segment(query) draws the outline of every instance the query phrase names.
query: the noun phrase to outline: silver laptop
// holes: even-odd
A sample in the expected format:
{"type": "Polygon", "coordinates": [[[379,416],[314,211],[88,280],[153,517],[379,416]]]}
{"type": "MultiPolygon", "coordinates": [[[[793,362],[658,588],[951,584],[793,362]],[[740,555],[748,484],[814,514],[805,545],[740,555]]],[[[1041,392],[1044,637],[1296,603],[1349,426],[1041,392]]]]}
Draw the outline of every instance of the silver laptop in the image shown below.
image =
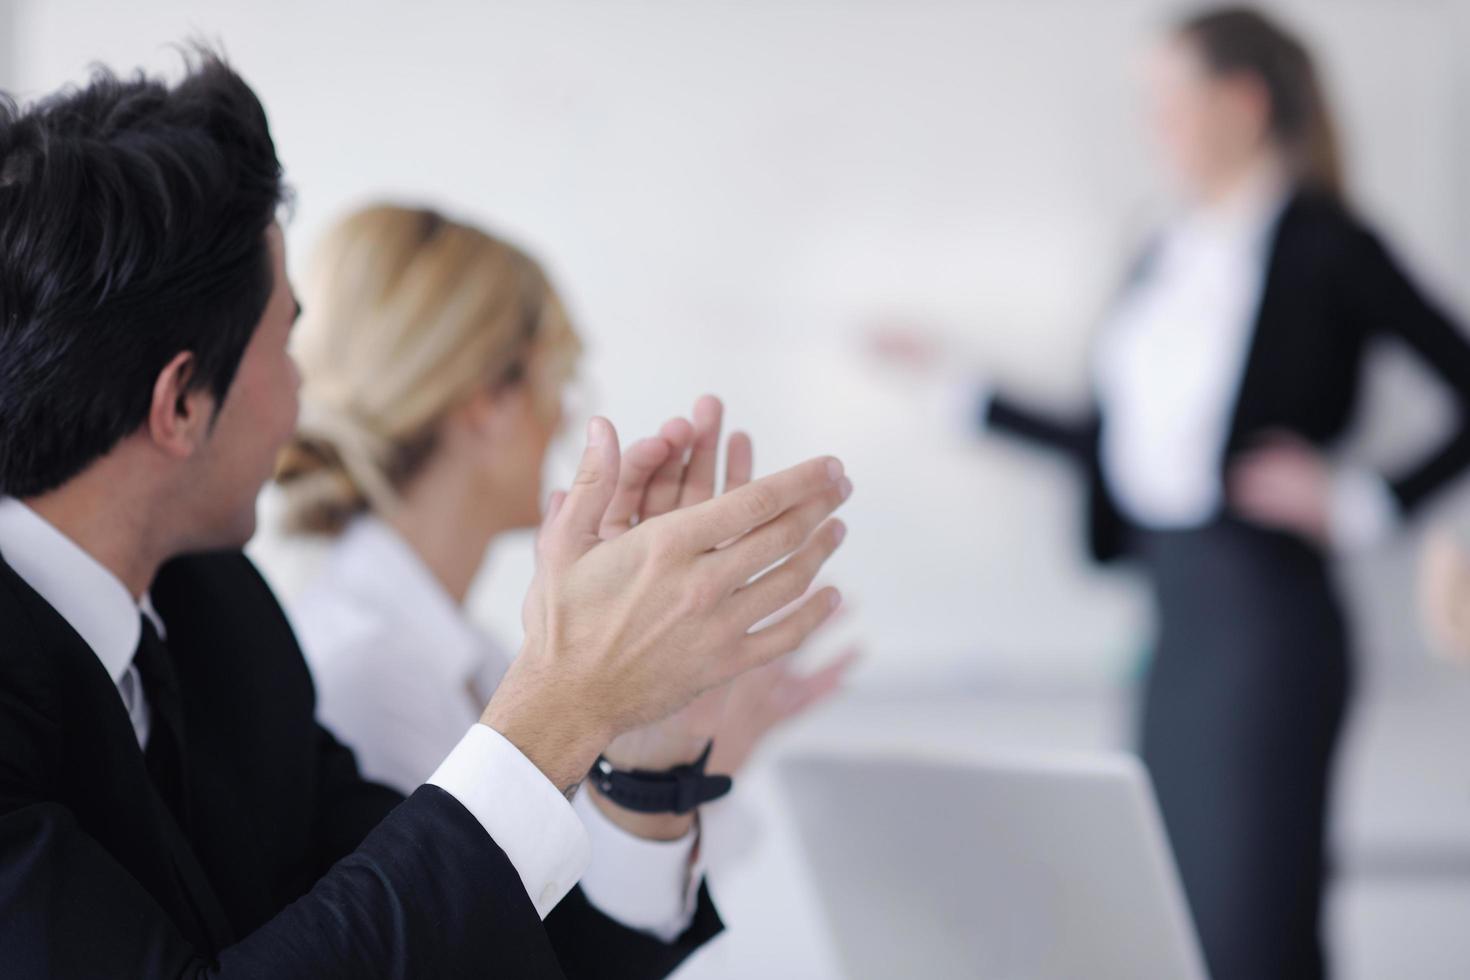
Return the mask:
{"type": "Polygon", "coordinates": [[[1207,975],[1149,781],[1138,761],[1123,755],[922,761],[903,757],[791,756],[780,763],[781,774],[844,970],[852,980],[975,978],[994,980],[1201,980],[1207,975]]]}

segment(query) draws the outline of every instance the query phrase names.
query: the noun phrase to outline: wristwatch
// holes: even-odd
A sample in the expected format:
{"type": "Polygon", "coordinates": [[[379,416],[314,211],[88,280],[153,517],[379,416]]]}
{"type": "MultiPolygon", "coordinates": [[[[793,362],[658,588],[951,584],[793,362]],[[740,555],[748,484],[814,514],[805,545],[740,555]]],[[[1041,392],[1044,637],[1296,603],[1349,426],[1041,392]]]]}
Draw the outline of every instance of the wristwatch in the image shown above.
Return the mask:
{"type": "Polygon", "coordinates": [[[588,779],[601,794],[621,807],[640,813],[687,813],[701,805],[726,795],[734,784],[728,775],[706,775],[705,770],[713,745],[712,739],[696,761],[661,771],[616,769],[604,756],[599,756],[588,775],[588,779]]]}

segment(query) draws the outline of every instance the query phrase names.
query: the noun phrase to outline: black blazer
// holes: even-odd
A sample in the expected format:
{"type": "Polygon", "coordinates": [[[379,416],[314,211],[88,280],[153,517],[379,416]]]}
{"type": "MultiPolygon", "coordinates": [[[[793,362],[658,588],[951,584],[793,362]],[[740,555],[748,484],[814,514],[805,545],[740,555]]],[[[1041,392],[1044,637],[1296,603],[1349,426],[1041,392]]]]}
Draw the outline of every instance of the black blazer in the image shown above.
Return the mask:
{"type": "MultiPolygon", "coordinates": [[[[1254,332],[1236,402],[1224,460],[1268,430],[1285,430],[1324,448],[1341,436],[1355,407],[1364,352],[1370,339],[1388,335],[1404,341],[1443,379],[1456,398],[1462,420],[1446,442],[1406,471],[1389,477],[1390,488],[1406,513],[1470,464],[1470,344],[1443,311],[1415,287],[1377,237],[1333,198],[1299,191],[1278,217],[1254,332]]],[[[1094,557],[1104,562],[1128,553],[1131,527],[1117,507],[1100,468],[1099,445],[1103,418],[1096,407],[1080,418],[1062,418],[1003,396],[992,400],[985,422],[996,429],[1063,451],[1083,465],[1089,479],[1089,545],[1094,557]]],[[[1147,273],[1147,255],[1139,266],[1147,273]]]]}
{"type": "Polygon", "coordinates": [[[247,559],[232,553],[178,559],[163,568],[150,594],[165,624],[183,701],[189,795],[182,829],[157,794],[117,690],[98,659],[64,619],[0,560],[0,974],[9,980],[28,978],[289,978],[661,977],[722,927],[705,892],[688,932],[671,946],[615,924],[574,890],[542,924],[506,855],[455,798],[434,786],[420,787],[408,800],[359,776],[352,754],[314,721],[314,691],[298,645],[274,596],[247,559]]]}

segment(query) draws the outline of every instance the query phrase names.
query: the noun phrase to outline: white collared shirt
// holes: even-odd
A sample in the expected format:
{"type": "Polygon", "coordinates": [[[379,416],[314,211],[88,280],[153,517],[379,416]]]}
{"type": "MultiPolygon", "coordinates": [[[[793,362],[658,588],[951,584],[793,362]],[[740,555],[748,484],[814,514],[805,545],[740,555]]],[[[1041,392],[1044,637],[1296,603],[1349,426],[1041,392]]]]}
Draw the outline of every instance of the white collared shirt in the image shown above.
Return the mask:
{"type": "Polygon", "coordinates": [[[163,635],[163,628],[146,595],[137,603],[119,579],[64,534],[17,499],[0,496],[0,552],[16,573],[65,619],[96,655],[118,690],[140,746],[146,748],[151,718],[139,674],[132,661],[141,637],[141,614],[148,614],[163,635]]]}
{"type": "Polygon", "coordinates": [[[469,620],[406,542],[388,525],[370,514],[354,520],[334,545],[321,575],[289,610],[318,687],[318,714],[324,724],[353,748],[364,776],[408,792],[425,780],[450,790],[479,818],[516,867],[544,917],[579,877],[588,899],[614,919],[670,942],[690,924],[697,901],[698,870],[693,866],[694,834],[675,842],[648,842],[613,825],[582,792],[572,806],[526,758],[496,733],[476,721],[510,663],[510,656],[469,620]],[[570,882],[565,856],[580,856],[570,882]]]}
{"type": "Polygon", "coordinates": [[[1096,365],[1096,385],[1102,410],[1101,467],[1123,512],[1142,527],[1183,528],[1205,524],[1224,508],[1221,459],[1228,440],[1237,394],[1254,332],[1271,246],[1271,233],[1285,202],[1285,189],[1278,177],[1260,174],[1219,207],[1193,209],[1165,230],[1142,278],[1128,289],[1103,326],[1096,365]]]}

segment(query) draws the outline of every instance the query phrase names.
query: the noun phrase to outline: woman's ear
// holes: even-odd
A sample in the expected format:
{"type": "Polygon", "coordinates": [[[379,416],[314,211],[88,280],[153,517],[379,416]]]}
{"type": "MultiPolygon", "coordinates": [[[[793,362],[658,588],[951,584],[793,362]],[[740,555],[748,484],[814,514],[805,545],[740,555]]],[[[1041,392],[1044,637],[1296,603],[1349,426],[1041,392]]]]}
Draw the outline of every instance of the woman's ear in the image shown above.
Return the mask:
{"type": "Polygon", "coordinates": [[[505,441],[524,422],[527,405],[527,393],[525,385],[514,385],[496,390],[488,387],[479,387],[451,413],[453,422],[477,443],[483,445],[497,445],[505,441]]]}
{"type": "Polygon", "coordinates": [[[497,412],[494,393],[487,387],[478,387],[451,412],[451,420],[478,441],[491,438],[496,428],[495,416],[497,412]]]}
{"type": "Polygon", "coordinates": [[[180,459],[191,457],[207,438],[217,407],[214,396],[202,387],[192,386],[197,370],[197,361],[193,352],[180,352],[162,369],[155,382],[147,422],[148,437],[161,451],[180,459]]]}

